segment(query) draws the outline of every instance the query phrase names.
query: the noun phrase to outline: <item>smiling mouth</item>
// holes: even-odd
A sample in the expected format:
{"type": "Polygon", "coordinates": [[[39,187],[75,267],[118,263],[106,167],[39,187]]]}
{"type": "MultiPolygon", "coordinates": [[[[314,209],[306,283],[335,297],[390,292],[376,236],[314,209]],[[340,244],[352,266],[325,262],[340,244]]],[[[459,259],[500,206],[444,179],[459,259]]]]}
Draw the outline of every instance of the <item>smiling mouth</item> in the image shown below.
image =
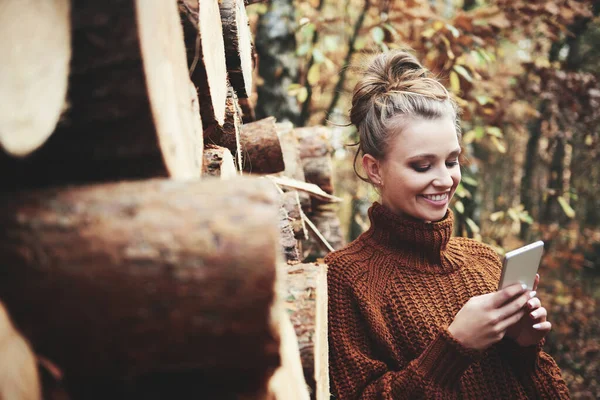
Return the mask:
{"type": "Polygon", "coordinates": [[[426,195],[420,195],[423,197],[428,200],[435,202],[439,202],[447,200],[448,196],[448,193],[442,193],[444,194],[426,195]]]}

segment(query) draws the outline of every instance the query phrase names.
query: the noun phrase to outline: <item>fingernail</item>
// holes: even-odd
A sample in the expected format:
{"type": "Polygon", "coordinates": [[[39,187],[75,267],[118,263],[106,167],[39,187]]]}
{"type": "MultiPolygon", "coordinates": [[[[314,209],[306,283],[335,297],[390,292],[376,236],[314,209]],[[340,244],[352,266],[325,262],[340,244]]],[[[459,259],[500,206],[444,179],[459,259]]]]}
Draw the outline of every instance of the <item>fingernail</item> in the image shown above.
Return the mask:
{"type": "MultiPolygon", "coordinates": [[[[530,314],[534,319],[538,317],[538,312],[536,311],[531,312],[530,314]]],[[[538,329],[536,327],[536,325],[538,325],[539,328],[539,324],[537,324],[533,326],[535,327],[534,328],[538,329]]]]}
{"type": "Polygon", "coordinates": [[[534,329],[540,329],[541,327],[541,323],[537,323],[539,324],[535,324],[531,327],[534,329]]]}
{"type": "Polygon", "coordinates": [[[527,289],[527,285],[523,283],[522,285],[521,283],[522,290],[526,290],[527,289]]]}
{"type": "Polygon", "coordinates": [[[537,292],[535,291],[531,291],[530,294],[530,298],[531,298],[535,297],[537,292]]]}
{"type": "Polygon", "coordinates": [[[529,302],[528,300],[528,304],[527,302],[529,308],[533,308],[534,305],[532,300],[530,300],[529,302]]]}

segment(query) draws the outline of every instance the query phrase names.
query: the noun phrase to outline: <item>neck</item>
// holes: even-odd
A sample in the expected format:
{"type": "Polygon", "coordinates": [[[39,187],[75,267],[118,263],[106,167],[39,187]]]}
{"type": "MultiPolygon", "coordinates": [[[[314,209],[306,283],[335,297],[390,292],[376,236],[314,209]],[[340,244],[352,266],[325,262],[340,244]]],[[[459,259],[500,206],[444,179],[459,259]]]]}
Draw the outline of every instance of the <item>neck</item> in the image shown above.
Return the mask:
{"type": "Polygon", "coordinates": [[[429,272],[448,272],[455,269],[455,265],[447,258],[446,249],[452,234],[453,226],[453,215],[450,210],[442,220],[435,222],[427,222],[406,216],[400,216],[394,213],[384,206],[376,202],[369,210],[369,215],[371,226],[365,235],[374,247],[379,247],[383,250],[391,250],[393,254],[398,256],[399,262],[408,267],[429,272]]]}

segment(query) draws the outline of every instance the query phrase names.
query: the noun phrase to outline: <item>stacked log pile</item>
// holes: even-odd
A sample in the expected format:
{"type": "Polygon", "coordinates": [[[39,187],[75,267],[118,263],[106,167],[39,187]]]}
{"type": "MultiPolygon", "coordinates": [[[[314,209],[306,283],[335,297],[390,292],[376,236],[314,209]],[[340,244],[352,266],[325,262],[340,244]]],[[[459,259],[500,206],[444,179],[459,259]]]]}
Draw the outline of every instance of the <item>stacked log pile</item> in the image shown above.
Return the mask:
{"type": "Polygon", "coordinates": [[[330,169],[318,174],[318,168],[328,168],[331,151],[301,149],[311,135],[270,117],[256,122],[250,100],[254,57],[244,0],[51,0],[38,7],[23,7],[19,0],[5,0],[0,7],[0,50],[5,56],[0,66],[0,111],[0,257],[0,344],[15,343],[15,352],[0,360],[0,398],[23,399],[159,399],[163,398],[328,399],[326,265],[300,263],[313,255],[314,242],[323,250],[341,246],[322,220],[333,221],[332,204],[340,200],[333,196],[330,169]]]}

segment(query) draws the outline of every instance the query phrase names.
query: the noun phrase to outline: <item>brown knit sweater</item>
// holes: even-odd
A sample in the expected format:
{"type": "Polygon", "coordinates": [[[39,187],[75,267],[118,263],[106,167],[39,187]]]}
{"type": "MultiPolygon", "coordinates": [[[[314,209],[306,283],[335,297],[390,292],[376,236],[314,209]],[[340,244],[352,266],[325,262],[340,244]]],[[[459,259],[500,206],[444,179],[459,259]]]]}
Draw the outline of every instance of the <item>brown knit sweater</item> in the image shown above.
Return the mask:
{"type": "Polygon", "coordinates": [[[328,265],[330,369],[333,395],[338,399],[538,399],[569,399],[568,390],[553,359],[541,350],[541,345],[524,348],[507,338],[482,352],[465,348],[448,333],[447,328],[457,313],[471,297],[495,291],[500,277],[501,263],[496,253],[488,246],[467,238],[451,237],[454,217],[450,211],[442,221],[429,223],[399,217],[375,202],[369,211],[371,228],[342,250],[330,254],[324,259],[328,265]]]}

